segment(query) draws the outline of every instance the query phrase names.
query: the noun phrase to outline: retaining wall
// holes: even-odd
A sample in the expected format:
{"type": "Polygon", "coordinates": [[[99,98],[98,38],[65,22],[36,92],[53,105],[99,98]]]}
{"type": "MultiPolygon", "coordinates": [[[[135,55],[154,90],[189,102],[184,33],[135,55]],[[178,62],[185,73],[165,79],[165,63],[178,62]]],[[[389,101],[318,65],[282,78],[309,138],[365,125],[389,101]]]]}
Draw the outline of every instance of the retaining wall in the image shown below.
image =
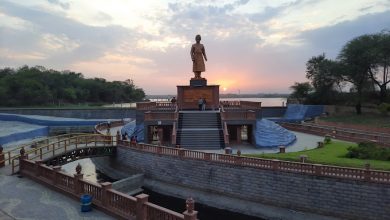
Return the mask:
{"type": "Polygon", "coordinates": [[[15,133],[9,135],[1,136],[0,139],[0,144],[2,145],[7,143],[21,140],[25,139],[34,138],[42,136],[48,136],[49,132],[49,128],[47,127],[41,127],[43,128],[38,128],[26,131],[15,133]]]}
{"type": "Polygon", "coordinates": [[[202,191],[210,192],[254,202],[292,209],[351,219],[387,219],[390,212],[390,188],[388,184],[372,183],[326,177],[260,169],[214,162],[180,158],[161,154],[149,153],[123,147],[117,147],[117,154],[116,161],[124,165],[133,167],[143,172],[146,178],[179,185],[185,187],[202,191]]]}

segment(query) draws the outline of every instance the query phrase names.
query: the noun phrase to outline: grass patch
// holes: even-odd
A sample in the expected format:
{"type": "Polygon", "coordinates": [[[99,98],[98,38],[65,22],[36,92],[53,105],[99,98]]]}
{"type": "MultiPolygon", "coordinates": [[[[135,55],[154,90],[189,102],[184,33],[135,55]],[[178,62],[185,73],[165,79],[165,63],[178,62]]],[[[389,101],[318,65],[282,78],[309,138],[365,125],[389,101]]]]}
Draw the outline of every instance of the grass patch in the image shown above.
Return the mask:
{"type": "Polygon", "coordinates": [[[334,116],[324,117],[319,120],[331,122],[338,122],[352,124],[362,125],[366,125],[376,127],[381,127],[390,128],[390,117],[378,114],[364,114],[360,115],[354,114],[349,114],[351,115],[334,116]]]}
{"type": "Polygon", "coordinates": [[[326,145],[322,148],[307,150],[298,152],[294,152],[281,154],[276,153],[270,154],[245,154],[244,156],[256,157],[260,158],[285,160],[292,161],[300,161],[299,156],[304,154],[308,156],[307,163],[313,163],[333,165],[339,166],[360,168],[364,168],[364,166],[367,162],[371,164],[371,169],[386,170],[390,171],[390,162],[386,161],[374,160],[370,160],[351,158],[347,158],[346,155],[348,151],[347,148],[350,146],[357,146],[357,143],[352,143],[332,140],[332,142],[326,145]]]}

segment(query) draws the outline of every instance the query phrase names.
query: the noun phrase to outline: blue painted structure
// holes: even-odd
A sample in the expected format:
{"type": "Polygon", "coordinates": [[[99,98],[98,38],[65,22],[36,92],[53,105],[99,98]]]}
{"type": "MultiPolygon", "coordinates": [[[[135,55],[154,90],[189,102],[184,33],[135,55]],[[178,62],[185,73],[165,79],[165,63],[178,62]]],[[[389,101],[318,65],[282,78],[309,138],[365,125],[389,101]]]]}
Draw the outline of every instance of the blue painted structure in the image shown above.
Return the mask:
{"type": "Polygon", "coordinates": [[[76,126],[74,127],[81,126],[94,126],[99,123],[108,120],[89,120],[77,119],[55,118],[34,118],[34,116],[19,115],[15,114],[10,114],[0,113],[0,121],[15,121],[27,123],[37,125],[45,126],[45,127],[33,129],[32,130],[24,131],[19,132],[3,136],[0,136],[0,144],[4,144],[25,139],[35,138],[41,136],[48,136],[49,134],[50,127],[63,127],[70,126],[68,127],[76,126]]]}
{"type": "Polygon", "coordinates": [[[289,104],[282,118],[266,118],[268,119],[277,122],[300,122],[307,119],[311,119],[324,113],[324,106],[322,105],[311,105],[293,104],[289,104]]]}
{"type": "Polygon", "coordinates": [[[121,130],[121,134],[123,134],[127,133],[127,134],[129,138],[132,136],[137,136],[137,142],[144,142],[144,123],[136,124],[136,121],[131,121],[123,126],[121,130]]]}
{"type": "Polygon", "coordinates": [[[265,147],[269,148],[270,147],[287,146],[295,142],[296,138],[295,134],[284,128],[272,121],[266,119],[256,120],[256,128],[254,136],[255,136],[255,142],[257,147],[265,147]]]}

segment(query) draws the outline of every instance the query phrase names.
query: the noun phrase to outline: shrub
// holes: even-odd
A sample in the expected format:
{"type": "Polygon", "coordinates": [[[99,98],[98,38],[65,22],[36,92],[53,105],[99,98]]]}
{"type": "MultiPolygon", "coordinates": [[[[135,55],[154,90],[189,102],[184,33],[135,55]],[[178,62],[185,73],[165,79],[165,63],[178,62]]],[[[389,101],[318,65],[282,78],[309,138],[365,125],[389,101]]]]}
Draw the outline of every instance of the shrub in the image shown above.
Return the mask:
{"type": "Polygon", "coordinates": [[[324,144],[328,144],[331,143],[331,136],[329,135],[325,135],[324,142],[324,144]]]}
{"type": "Polygon", "coordinates": [[[390,111],[390,104],[388,103],[381,103],[378,107],[378,109],[381,113],[383,115],[387,115],[390,111]]]}
{"type": "Polygon", "coordinates": [[[356,145],[355,147],[351,146],[347,148],[348,152],[347,151],[346,157],[350,158],[367,159],[372,159],[379,160],[390,161],[390,148],[386,148],[380,147],[372,143],[364,142],[360,142],[357,147],[356,145]]]}

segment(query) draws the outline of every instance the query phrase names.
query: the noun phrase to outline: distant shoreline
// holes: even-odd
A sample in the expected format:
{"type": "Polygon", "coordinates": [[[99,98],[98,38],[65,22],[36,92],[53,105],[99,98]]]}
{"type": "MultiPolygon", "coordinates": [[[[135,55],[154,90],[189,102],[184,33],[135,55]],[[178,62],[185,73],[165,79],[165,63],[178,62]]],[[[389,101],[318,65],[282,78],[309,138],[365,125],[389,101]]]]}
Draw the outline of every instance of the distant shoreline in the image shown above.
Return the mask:
{"type": "MultiPolygon", "coordinates": [[[[282,94],[272,93],[270,94],[220,94],[220,98],[288,98],[289,96],[289,94],[282,94]]],[[[145,99],[168,99],[173,97],[177,95],[147,95],[146,94],[145,99]]]]}

